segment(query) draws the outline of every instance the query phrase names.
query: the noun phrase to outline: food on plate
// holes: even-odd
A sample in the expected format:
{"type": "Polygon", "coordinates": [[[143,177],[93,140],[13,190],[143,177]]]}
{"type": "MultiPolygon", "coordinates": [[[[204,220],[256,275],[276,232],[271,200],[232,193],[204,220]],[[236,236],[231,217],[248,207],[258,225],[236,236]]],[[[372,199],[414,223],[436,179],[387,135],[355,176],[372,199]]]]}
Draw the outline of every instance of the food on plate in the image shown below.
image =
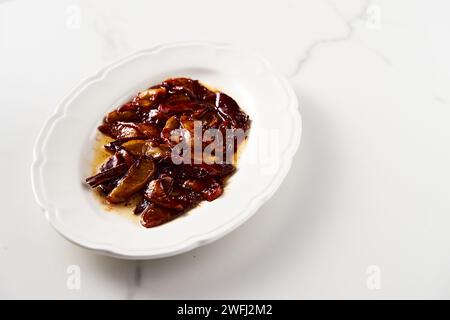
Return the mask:
{"type": "Polygon", "coordinates": [[[107,202],[113,205],[125,203],[133,197],[139,199],[133,213],[140,216],[140,223],[147,228],[155,227],[173,220],[196,206],[203,201],[214,201],[223,194],[226,181],[236,170],[236,157],[238,149],[247,136],[251,125],[251,120],[232,97],[222,92],[208,88],[198,81],[187,78],[172,78],[138,93],[133,99],[107,114],[98,128],[99,132],[113,140],[103,146],[110,156],[98,169],[96,174],[86,179],[86,183],[93,188],[98,189],[107,202]]]}

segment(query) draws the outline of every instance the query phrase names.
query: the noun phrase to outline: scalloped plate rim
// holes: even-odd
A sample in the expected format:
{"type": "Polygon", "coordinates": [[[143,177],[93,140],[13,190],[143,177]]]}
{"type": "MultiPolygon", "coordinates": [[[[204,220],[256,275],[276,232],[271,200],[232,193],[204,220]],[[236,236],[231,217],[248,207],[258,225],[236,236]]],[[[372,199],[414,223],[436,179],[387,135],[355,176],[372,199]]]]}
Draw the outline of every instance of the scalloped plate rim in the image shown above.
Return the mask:
{"type": "Polygon", "coordinates": [[[36,140],[33,151],[33,161],[31,167],[31,179],[33,191],[36,201],[45,214],[46,218],[55,230],[66,239],[75,244],[98,253],[119,258],[132,259],[150,259],[166,257],[182,253],[212,242],[224,236],[234,230],[256,213],[261,206],[273,196],[289,172],[294,156],[300,145],[302,126],[302,121],[299,109],[297,96],[286,78],[277,73],[266,59],[250,50],[236,47],[232,45],[207,42],[175,42],[155,46],[147,49],[139,50],[117,60],[102,68],[94,74],[84,79],[69,92],[60,102],[53,113],[43,126],[36,140]],[[295,131],[292,136],[292,142],[284,155],[282,164],[275,176],[271,188],[251,199],[248,206],[233,219],[226,223],[206,233],[194,235],[176,244],[155,249],[136,249],[132,250],[117,247],[107,243],[97,243],[68,232],[63,225],[58,224],[57,213],[58,209],[46,202],[44,196],[40,190],[39,184],[41,183],[40,170],[46,159],[42,151],[56,121],[63,118],[70,101],[83,92],[83,88],[98,81],[102,81],[111,70],[124,64],[129,60],[135,59],[142,55],[155,54],[162,50],[180,46],[202,46],[213,47],[217,49],[229,49],[244,53],[250,54],[264,63],[266,71],[271,72],[281,84],[289,97],[288,109],[291,113],[295,131]]]}

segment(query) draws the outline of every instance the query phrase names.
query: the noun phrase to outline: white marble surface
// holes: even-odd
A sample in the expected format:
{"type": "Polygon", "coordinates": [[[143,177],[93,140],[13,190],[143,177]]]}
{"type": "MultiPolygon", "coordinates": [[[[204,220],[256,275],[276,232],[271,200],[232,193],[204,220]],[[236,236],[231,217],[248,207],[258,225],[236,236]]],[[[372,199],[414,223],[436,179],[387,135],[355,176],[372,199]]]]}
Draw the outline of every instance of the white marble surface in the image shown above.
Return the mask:
{"type": "Polygon", "coordinates": [[[450,3],[446,1],[253,1],[87,1],[65,0],[44,1],[0,0],[0,102],[2,121],[0,128],[3,145],[0,151],[3,182],[0,187],[2,205],[0,229],[0,298],[426,298],[450,298],[450,64],[449,59],[450,3]],[[108,63],[133,51],[160,43],[187,40],[212,40],[246,46],[266,56],[292,83],[300,100],[304,123],[302,144],[289,176],[276,194],[249,222],[219,241],[179,256],[154,261],[132,262],[94,255],[65,241],[49,225],[32,197],[29,174],[34,140],[41,126],[63,96],[82,79],[108,63]],[[67,287],[67,267],[78,265],[81,271],[81,287],[74,291],[67,287]]]}

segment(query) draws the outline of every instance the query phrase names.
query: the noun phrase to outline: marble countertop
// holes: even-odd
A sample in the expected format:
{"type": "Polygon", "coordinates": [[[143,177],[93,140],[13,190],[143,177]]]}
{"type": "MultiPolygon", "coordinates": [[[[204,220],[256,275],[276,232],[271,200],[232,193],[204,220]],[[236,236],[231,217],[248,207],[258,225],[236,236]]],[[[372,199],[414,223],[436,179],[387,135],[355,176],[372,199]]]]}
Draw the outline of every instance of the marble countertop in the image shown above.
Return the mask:
{"type": "Polygon", "coordinates": [[[0,187],[3,208],[0,226],[0,298],[139,298],[225,298],[450,298],[450,90],[450,45],[448,40],[450,3],[446,1],[255,1],[154,1],[0,0],[0,107],[3,121],[0,129],[3,145],[0,151],[3,182],[0,187]],[[34,141],[41,127],[65,94],[81,80],[112,61],[137,50],[165,42],[208,39],[248,47],[267,57],[277,69],[288,77],[297,93],[304,122],[302,143],[289,175],[274,197],[247,223],[221,240],[178,256],[152,261],[132,262],[96,255],[67,242],[51,228],[34,200],[29,175],[34,141]]]}

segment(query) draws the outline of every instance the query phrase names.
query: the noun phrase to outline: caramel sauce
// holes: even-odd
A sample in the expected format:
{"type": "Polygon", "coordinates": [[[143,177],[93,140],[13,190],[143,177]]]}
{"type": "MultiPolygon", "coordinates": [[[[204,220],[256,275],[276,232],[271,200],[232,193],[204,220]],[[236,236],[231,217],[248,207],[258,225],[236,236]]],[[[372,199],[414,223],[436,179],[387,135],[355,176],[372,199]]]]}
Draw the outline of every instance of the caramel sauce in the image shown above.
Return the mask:
{"type": "MultiPolygon", "coordinates": [[[[100,189],[97,188],[92,190],[93,193],[96,199],[102,206],[105,211],[112,213],[114,213],[137,222],[139,221],[139,215],[134,215],[133,210],[136,206],[141,201],[142,197],[141,195],[137,194],[133,196],[124,203],[117,204],[113,204],[107,201],[104,195],[100,189]]],[[[111,156],[111,152],[107,151],[103,146],[115,140],[99,132],[96,135],[93,146],[94,153],[93,154],[91,166],[91,174],[94,175],[99,171],[101,165],[111,156]]],[[[247,139],[245,139],[239,146],[236,153],[234,155],[234,163],[236,166],[240,156],[247,143],[247,139]]],[[[231,177],[227,177],[224,181],[224,187],[227,187],[231,177]]],[[[190,211],[186,213],[190,214],[190,211]]]]}
{"type": "MultiPolygon", "coordinates": [[[[119,215],[132,220],[138,223],[139,219],[139,216],[134,214],[133,211],[134,207],[141,201],[142,197],[141,195],[137,194],[133,196],[124,203],[116,204],[111,203],[106,200],[105,196],[99,188],[97,188],[92,190],[95,198],[101,205],[105,211],[119,215]]],[[[100,170],[100,166],[113,154],[106,150],[103,146],[115,140],[97,131],[93,145],[93,151],[94,149],[91,165],[91,171],[92,175],[96,174],[100,170]]]]}

